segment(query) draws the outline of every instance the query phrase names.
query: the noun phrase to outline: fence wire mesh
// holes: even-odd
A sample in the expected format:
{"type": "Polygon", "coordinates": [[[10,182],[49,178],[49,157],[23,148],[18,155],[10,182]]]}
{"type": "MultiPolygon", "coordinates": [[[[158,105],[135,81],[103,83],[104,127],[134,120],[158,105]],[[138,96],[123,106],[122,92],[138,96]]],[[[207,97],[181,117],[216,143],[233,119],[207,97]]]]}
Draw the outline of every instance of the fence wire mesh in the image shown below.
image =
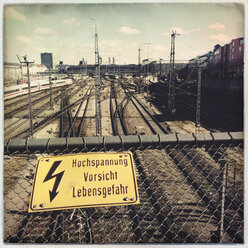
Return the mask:
{"type": "MultiPolygon", "coordinates": [[[[243,243],[244,216],[243,212],[244,194],[244,173],[243,144],[225,144],[221,142],[217,144],[193,145],[171,145],[145,148],[139,147],[127,149],[133,153],[136,168],[136,172],[140,201],[140,205],[84,208],[33,213],[28,213],[28,207],[36,166],[37,158],[49,155],[56,155],[72,153],[91,152],[96,150],[57,151],[50,153],[46,153],[37,151],[33,153],[21,153],[13,152],[4,156],[4,242],[10,243],[149,243],[243,243]]],[[[109,152],[114,150],[108,149],[99,152],[109,152]]]]}

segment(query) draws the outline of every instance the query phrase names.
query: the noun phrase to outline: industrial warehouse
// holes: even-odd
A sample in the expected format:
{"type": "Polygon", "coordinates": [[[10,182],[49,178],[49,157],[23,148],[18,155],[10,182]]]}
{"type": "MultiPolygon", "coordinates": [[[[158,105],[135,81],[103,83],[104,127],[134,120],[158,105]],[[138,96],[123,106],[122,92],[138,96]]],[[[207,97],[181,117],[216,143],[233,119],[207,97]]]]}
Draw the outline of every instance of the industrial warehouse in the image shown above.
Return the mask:
{"type": "Polygon", "coordinates": [[[4,223],[3,238],[4,244],[57,244],[61,245],[82,244],[150,244],[174,245],[203,244],[207,247],[223,244],[242,246],[246,243],[244,196],[244,98],[245,46],[244,19],[245,5],[241,3],[224,3],[118,3],[36,4],[4,4],[4,55],[3,72],[4,124],[4,166],[3,170],[4,188],[4,223]]]}

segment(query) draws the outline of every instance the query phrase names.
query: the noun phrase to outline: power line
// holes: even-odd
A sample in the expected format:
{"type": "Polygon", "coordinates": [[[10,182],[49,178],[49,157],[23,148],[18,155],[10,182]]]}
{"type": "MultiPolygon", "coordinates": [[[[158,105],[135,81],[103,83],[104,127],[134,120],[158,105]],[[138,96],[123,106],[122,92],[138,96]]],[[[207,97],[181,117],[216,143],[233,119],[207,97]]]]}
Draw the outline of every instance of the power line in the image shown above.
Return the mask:
{"type": "Polygon", "coordinates": [[[194,51],[194,52],[199,53],[199,51],[194,48],[193,48],[189,45],[186,43],[184,43],[186,42],[181,39],[179,38],[178,37],[179,41],[180,41],[186,46],[194,51]]]}

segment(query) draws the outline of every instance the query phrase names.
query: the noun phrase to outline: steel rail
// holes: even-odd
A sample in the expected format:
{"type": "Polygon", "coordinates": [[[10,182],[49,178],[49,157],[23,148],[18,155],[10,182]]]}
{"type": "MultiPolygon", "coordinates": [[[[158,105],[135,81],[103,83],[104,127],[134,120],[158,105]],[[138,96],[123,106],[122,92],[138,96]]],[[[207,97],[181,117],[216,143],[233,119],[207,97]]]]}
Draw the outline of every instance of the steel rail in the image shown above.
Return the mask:
{"type": "Polygon", "coordinates": [[[69,101],[67,93],[66,95],[65,102],[66,106],[66,110],[68,118],[69,124],[69,131],[71,128],[72,133],[72,137],[76,136],[75,135],[74,129],[72,121],[72,117],[71,113],[70,109],[71,110],[69,107],[69,101]]]}
{"type": "Polygon", "coordinates": [[[83,123],[85,119],[86,114],[88,107],[90,97],[94,94],[92,94],[93,86],[92,86],[90,90],[90,92],[87,97],[86,104],[83,114],[82,118],[81,119],[80,123],[78,127],[78,130],[77,137],[80,137],[81,135],[83,124],[83,123]]]}
{"type": "Polygon", "coordinates": [[[153,120],[163,133],[167,134],[171,131],[169,125],[167,125],[167,129],[169,130],[167,130],[163,127],[162,126],[154,117],[147,109],[134,95],[135,94],[132,94],[129,90],[125,88],[129,93],[138,103],[144,110],[152,120],[153,120]]]}
{"type": "MultiPolygon", "coordinates": [[[[60,110],[56,112],[47,118],[38,123],[35,123],[34,126],[34,131],[36,131],[41,128],[44,124],[47,124],[54,119],[60,116],[61,112],[61,110],[60,110]]],[[[14,136],[12,138],[18,137],[22,137],[22,135],[26,135],[26,132],[30,129],[28,128],[26,129],[14,136]]],[[[82,100],[80,99],[70,105],[69,107],[70,109],[72,108],[82,100]]],[[[74,94],[77,89],[73,91],[67,96],[70,96],[74,94]]],[[[66,112],[66,107],[64,103],[64,106],[63,113],[66,112]]],[[[48,101],[47,106],[50,104],[48,101]]],[[[61,93],[64,94],[66,93],[61,93]]],[[[38,110],[41,111],[43,110],[38,110]]],[[[38,113],[40,113],[39,111],[38,113]]]]}
{"type": "Polygon", "coordinates": [[[136,103],[133,101],[132,96],[132,95],[125,91],[125,92],[135,107],[138,111],[139,113],[142,117],[145,122],[150,129],[153,134],[157,134],[157,133],[154,128],[153,128],[151,124],[144,115],[138,107],[136,103]]]}
{"type": "MultiPolygon", "coordinates": [[[[136,152],[134,150],[133,155],[134,155],[134,159],[136,162],[137,168],[140,176],[145,185],[146,192],[152,205],[153,207],[154,205],[156,220],[160,223],[159,228],[160,230],[165,236],[166,241],[172,241],[174,236],[170,230],[168,222],[167,223],[166,218],[161,212],[161,208],[159,203],[149,182],[149,180],[145,172],[138,156],[136,152]]],[[[130,216],[133,222],[133,228],[135,236],[135,239],[137,243],[141,243],[142,241],[142,232],[138,215],[135,206],[129,206],[130,216]]],[[[127,129],[125,129],[125,125],[126,124],[122,123],[122,128],[124,127],[123,131],[125,135],[129,135],[127,129]]],[[[115,93],[114,96],[116,104],[116,112],[118,112],[118,106],[116,97],[117,97],[115,93]]],[[[124,122],[124,119],[120,118],[120,122],[124,122]]],[[[115,135],[119,135],[117,131],[115,135]]],[[[119,117],[121,116],[119,111],[119,117]]]]}
{"type": "MultiPolygon", "coordinates": [[[[166,149],[168,154],[175,162],[176,163],[178,168],[183,174],[186,178],[189,184],[193,186],[198,194],[201,198],[206,204],[206,205],[209,209],[214,215],[217,219],[217,220],[220,219],[221,214],[220,213],[219,211],[216,211],[216,207],[215,204],[212,203],[211,199],[208,198],[205,193],[197,182],[195,182],[193,178],[190,175],[190,173],[186,172],[183,166],[181,166],[180,162],[175,154],[175,157],[167,147],[166,149]]],[[[242,239],[239,234],[235,233],[235,230],[231,228],[230,227],[227,231],[226,229],[227,225],[225,221],[224,222],[224,226],[225,230],[230,234],[228,235],[234,235],[237,242],[241,242],[242,240],[242,239]]],[[[180,151],[178,151],[178,153],[183,153],[180,151]]]]}
{"type": "MultiPolygon", "coordinates": [[[[47,124],[53,120],[61,115],[61,110],[60,110],[56,112],[47,118],[38,123],[36,123],[34,127],[34,131],[36,131],[41,128],[44,124],[47,124]]],[[[69,109],[73,108],[76,105],[82,100],[80,99],[78,100],[70,105],[69,104],[69,109]]],[[[24,130],[24,131],[15,136],[16,137],[20,137],[25,134],[26,134],[26,130],[24,130]]],[[[67,111],[66,106],[64,106],[63,111],[64,114],[67,111]]]]}
{"type": "MultiPolygon", "coordinates": [[[[15,109],[13,110],[8,111],[9,106],[4,106],[4,118],[8,118],[13,116],[14,114],[19,113],[22,109],[27,110],[25,109],[28,105],[29,104],[25,104],[20,107],[16,108],[16,106],[19,106],[18,102],[14,102],[14,103],[10,105],[15,105],[15,109]]],[[[45,95],[41,97],[36,99],[33,98],[32,103],[32,105],[37,104],[35,103],[39,103],[39,101],[41,101],[49,97],[47,96],[49,95],[45,95]]],[[[57,89],[57,92],[53,92],[56,93],[59,91],[57,89]]],[[[23,100],[22,101],[23,103],[23,100]]]]}
{"type": "MultiPolygon", "coordinates": [[[[16,128],[15,126],[17,125],[19,126],[23,124],[21,123],[25,123],[26,125],[26,121],[22,119],[20,119],[13,124],[14,125],[9,125],[5,130],[5,136],[9,136],[7,135],[12,134],[14,133],[12,132],[16,130],[16,128]],[[12,129],[9,128],[13,127],[12,129]],[[9,131],[6,130],[10,129],[9,131]]],[[[12,138],[19,136],[19,135],[27,133],[29,131],[29,127],[27,128],[21,132],[16,135],[15,134],[12,138]]],[[[32,113],[36,115],[37,115],[43,111],[43,109],[37,109],[32,113]]],[[[45,106],[49,106],[50,103],[48,102],[44,104],[43,107],[45,106]]],[[[33,127],[34,129],[32,130],[35,130],[37,126],[37,123],[34,123],[34,127],[33,127]]],[[[55,98],[57,99],[61,96],[59,95],[55,98]]]]}
{"type": "MultiPolygon", "coordinates": [[[[89,222],[89,226],[85,224],[85,237],[87,241],[86,243],[94,243],[94,237],[92,221],[90,215],[89,209],[86,209],[86,213],[85,213],[87,221],[89,222]]],[[[67,137],[70,137],[70,131],[72,131],[71,135],[73,136],[71,137],[75,137],[74,127],[74,123],[77,116],[82,105],[86,98],[88,98],[89,100],[88,93],[89,89],[90,91],[90,87],[89,87],[80,102],[81,102],[75,115],[72,121],[70,117],[70,126],[67,135],[67,137]]],[[[60,218],[63,220],[63,211],[62,213],[61,211],[62,215],[60,218]]],[[[58,234],[57,235],[57,236],[60,235],[60,237],[62,232],[58,234]]],[[[84,86],[86,85],[86,81],[85,80],[84,86]]],[[[80,234],[80,228],[79,230],[79,236],[80,234]]],[[[91,91],[92,89],[94,87],[91,87],[91,91]]],[[[79,215],[79,210],[78,213],[79,215]]]]}
{"type": "MultiPolygon", "coordinates": [[[[88,92],[90,88],[88,88],[86,92],[82,98],[81,100],[78,108],[75,115],[74,116],[72,120],[72,126],[68,129],[67,134],[67,135],[65,136],[70,137],[71,133],[74,129],[74,125],[77,117],[78,117],[79,112],[82,106],[82,105],[87,97],[88,92]]],[[[75,137],[75,133],[74,131],[74,136],[72,137],[75,137]]]]}
{"type": "Polygon", "coordinates": [[[117,134],[117,130],[116,119],[113,113],[114,112],[113,109],[112,99],[113,97],[113,84],[111,81],[110,88],[110,112],[111,122],[113,135],[116,136],[117,134]]]}
{"type": "MultiPolygon", "coordinates": [[[[59,211],[52,212],[50,222],[49,227],[46,233],[45,240],[47,240],[49,242],[51,241],[51,237],[52,237],[51,233],[54,233],[56,243],[61,243],[63,242],[64,222],[65,215],[63,210],[59,211]],[[55,230],[55,226],[57,227],[55,230]],[[55,219],[56,221],[53,220],[55,219]],[[56,226],[55,224],[56,222],[56,226]]],[[[65,107],[68,114],[68,97],[66,94],[66,98],[65,100],[62,94],[61,103],[61,107],[60,126],[60,137],[63,137],[64,135],[63,126],[64,128],[63,118],[64,120],[63,115],[64,103],[66,103],[66,105],[65,107]]],[[[80,109],[83,102],[83,98],[82,100],[79,109],[80,109]]],[[[68,135],[69,131],[68,130],[66,137],[68,137],[68,135]]],[[[75,137],[74,133],[72,132],[73,137],[75,137]]]]}
{"type": "MultiPolygon", "coordinates": [[[[116,95],[114,93],[113,95],[114,87],[114,82],[112,81],[110,85],[110,112],[112,127],[113,135],[115,136],[119,135],[118,134],[116,123],[116,114],[118,106],[117,105],[116,95]],[[116,109],[113,115],[113,111],[112,100],[113,96],[115,99],[116,109]]],[[[135,206],[128,206],[130,217],[133,223],[133,228],[135,236],[135,240],[137,243],[142,242],[141,237],[142,233],[140,225],[140,223],[135,206]]],[[[126,131],[126,135],[127,134],[127,130],[125,129],[123,129],[124,135],[126,131]]],[[[123,119],[119,120],[124,122],[124,120],[123,119]]],[[[126,125],[121,125],[122,127],[122,128],[126,125]]]]}
{"type": "Polygon", "coordinates": [[[122,128],[123,131],[125,135],[128,135],[128,133],[126,125],[124,120],[124,116],[121,115],[120,111],[120,107],[121,107],[124,100],[125,100],[125,96],[124,98],[120,103],[118,106],[116,91],[114,86],[114,97],[116,108],[114,115],[116,119],[116,114],[118,114],[118,118],[119,117],[122,128]]]}

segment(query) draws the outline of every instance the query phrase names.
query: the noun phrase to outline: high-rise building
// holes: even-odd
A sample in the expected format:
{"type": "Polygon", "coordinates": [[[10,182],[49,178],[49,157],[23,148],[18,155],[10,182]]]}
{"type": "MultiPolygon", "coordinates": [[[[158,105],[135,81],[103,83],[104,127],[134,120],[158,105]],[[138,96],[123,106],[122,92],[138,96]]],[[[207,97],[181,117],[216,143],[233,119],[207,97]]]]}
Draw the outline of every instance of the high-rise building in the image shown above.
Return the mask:
{"type": "Polygon", "coordinates": [[[53,60],[52,53],[41,53],[41,64],[43,64],[48,68],[53,68],[53,60]]]}

